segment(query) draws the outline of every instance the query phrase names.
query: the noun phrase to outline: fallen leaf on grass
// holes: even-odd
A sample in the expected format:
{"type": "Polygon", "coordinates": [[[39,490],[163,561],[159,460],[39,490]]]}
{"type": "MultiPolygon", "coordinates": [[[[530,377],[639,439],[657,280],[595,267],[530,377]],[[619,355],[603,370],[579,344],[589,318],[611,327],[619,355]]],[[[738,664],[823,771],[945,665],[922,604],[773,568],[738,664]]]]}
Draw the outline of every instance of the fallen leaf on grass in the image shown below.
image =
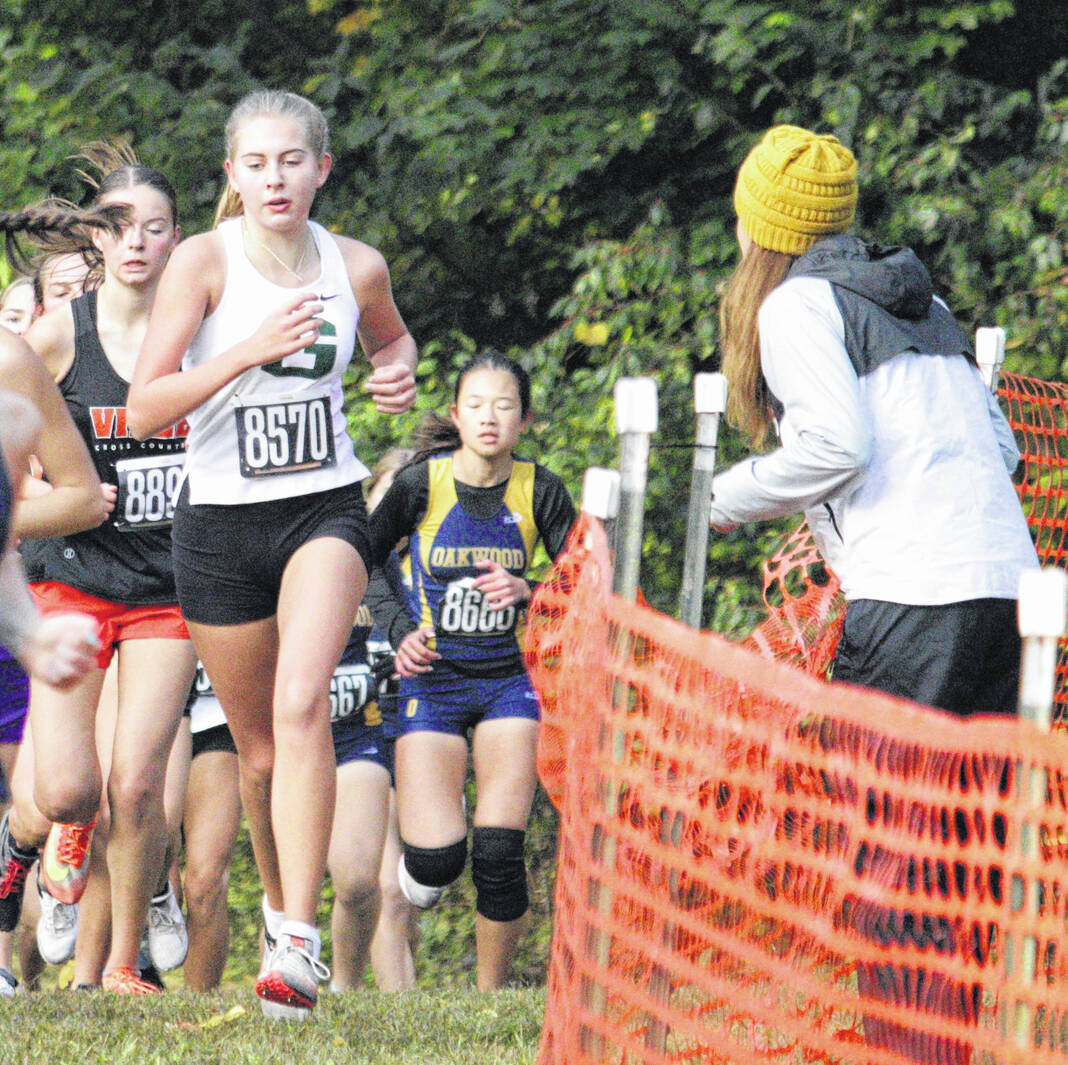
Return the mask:
{"type": "Polygon", "coordinates": [[[183,1021],[177,1022],[178,1027],[184,1030],[203,1030],[218,1027],[232,1022],[244,1016],[246,1011],[242,1005],[235,1005],[224,1013],[214,1015],[199,1023],[183,1021]]]}
{"type": "Polygon", "coordinates": [[[75,963],[73,958],[72,958],[62,966],[57,975],[57,987],[62,990],[70,987],[73,982],[75,963]]]}

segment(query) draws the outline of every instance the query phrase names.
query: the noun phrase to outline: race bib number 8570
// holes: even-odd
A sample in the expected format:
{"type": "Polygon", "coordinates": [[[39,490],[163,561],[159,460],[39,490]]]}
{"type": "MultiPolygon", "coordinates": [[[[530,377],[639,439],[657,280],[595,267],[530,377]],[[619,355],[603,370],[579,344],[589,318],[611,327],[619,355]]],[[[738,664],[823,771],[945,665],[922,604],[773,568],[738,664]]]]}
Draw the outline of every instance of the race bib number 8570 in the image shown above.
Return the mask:
{"type": "Polygon", "coordinates": [[[305,399],[261,403],[249,402],[235,409],[241,475],[247,478],[317,469],[334,465],[336,461],[329,396],[320,396],[305,399]]]}

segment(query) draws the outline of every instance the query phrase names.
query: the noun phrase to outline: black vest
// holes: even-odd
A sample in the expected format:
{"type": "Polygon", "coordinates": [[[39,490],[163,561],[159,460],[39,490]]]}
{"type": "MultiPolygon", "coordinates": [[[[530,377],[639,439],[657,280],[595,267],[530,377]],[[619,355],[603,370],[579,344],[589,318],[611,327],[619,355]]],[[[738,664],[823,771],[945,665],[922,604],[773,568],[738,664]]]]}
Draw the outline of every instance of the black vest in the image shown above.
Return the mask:
{"type": "Polygon", "coordinates": [[[910,249],[867,244],[854,237],[838,236],[821,241],[795,261],[786,278],[815,277],[829,281],[844,324],[846,349],[858,376],[864,376],[897,355],[907,352],[936,356],[962,355],[974,360],[973,348],[947,308],[933,297],[933,287],[929,274],[910,249]]]}

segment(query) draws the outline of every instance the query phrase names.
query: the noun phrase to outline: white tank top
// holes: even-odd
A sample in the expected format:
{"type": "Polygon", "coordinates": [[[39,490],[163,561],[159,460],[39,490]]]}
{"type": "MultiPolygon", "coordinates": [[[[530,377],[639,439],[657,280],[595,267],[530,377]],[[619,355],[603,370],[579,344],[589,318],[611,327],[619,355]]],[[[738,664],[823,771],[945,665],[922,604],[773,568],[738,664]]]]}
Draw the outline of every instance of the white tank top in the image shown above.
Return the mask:
{"type": "MultiPolygon", "coordinates": [[[[342,486],[367,478],[369,470],[355,455],[343,408],[342,378],[354,352],[359,311],[342,254],[331,234],[316,222],[309,222],[323,268],[319,278],[309,283],[306,290],[328,298],[319,317],[323,323],[317,343],[276,363],[249,369],[216,393],[188,416],[186,473],[191,504],[237,504],[288,498],[342,486]]],[[[218,308],[204,320],[183,358],[183,370],[199,366],[248,338],[272,309],[291,299],[296,291],[267,281],[245,255],[240,217],[222,222],[217,230],[223,241],[227,264],[225,287],[218,308]]]]}

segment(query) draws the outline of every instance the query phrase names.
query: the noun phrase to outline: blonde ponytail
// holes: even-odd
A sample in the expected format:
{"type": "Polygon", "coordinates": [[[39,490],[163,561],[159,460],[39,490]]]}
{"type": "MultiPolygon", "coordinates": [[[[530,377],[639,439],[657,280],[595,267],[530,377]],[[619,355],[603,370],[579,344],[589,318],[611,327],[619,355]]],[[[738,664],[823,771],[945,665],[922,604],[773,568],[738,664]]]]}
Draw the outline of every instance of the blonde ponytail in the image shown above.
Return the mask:
{"type": "Polygon", "coordinates": [[[239,195],[228,182],[217,203],[212,228],[217,228],[223,221],[240,216],[244,213],[243,204],[239,195]]]}

